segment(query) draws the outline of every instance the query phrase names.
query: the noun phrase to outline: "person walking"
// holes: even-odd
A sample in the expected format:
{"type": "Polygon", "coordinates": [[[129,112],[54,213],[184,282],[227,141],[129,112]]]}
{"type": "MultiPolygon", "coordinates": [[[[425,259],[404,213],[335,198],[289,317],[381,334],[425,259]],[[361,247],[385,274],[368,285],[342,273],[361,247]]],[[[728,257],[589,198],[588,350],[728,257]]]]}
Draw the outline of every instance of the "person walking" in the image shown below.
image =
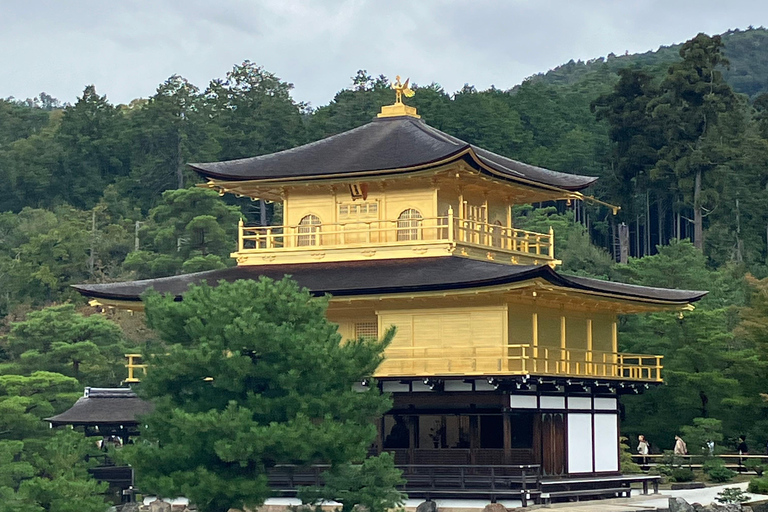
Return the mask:
{"type": "Polygon", "coordinates": [[[687,448],[686,444],[681,437],[676,435],[675,438],[674,455],[687,455],[687,448]]]}
{"type": "Polygon", "coordinates": [[[649,442],[645,439],[644,435],[638,435],[638,443],[637,450],[638,454],[642,456],[641,459],[641,464],[645,466],[647,463],[647,456],[649,453],[649,442]]]}

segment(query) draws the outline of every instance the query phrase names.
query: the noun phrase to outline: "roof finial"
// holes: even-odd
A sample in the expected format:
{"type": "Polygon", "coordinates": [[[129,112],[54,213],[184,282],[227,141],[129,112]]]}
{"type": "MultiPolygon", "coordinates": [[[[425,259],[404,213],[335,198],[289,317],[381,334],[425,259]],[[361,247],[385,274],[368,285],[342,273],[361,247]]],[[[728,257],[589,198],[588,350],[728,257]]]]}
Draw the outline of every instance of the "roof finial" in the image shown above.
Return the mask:
{"type": "Polygon", "coordinates": [[[396,81],[390,87],[396,91],[396,100],[395,104],[402,104],[402,97],[403,93],[406,97],[412,97],[416,93],[409,87],[409,78],[407,78],[404,84],[400,84],[401,77],[397,74],[396,81]]]}
{"type": "Polygon", "coordinates": [[[397,74],[395,82],[391,83],[391,87],[396,93],[396,100],[394,104],[382,107],[378,117],[393,117],[408,116],[417,118],[421,118],[416,112],[416,108],[405,105],[402,100],[403,95],[410,98],[416,93],[409,85],[409,78],[406,79],[404,83],[401,83],[401,77],[397,74]]]}

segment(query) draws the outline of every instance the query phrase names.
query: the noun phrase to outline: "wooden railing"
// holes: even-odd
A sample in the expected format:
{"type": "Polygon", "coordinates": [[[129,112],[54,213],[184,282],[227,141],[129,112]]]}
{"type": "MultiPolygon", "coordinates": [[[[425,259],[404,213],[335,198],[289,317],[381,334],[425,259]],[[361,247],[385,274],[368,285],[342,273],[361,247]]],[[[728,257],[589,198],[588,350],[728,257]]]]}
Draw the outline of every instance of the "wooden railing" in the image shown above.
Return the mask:
{"type": "MultiPolygon", "coordinates": [[[[541,375],[606,378],[651,382],[661,382],[662,356],[619,353],[573,349],[553,349],[520,344],[508,345],[419,347],[388,347],[385,352],[385,359],[375,373],[376,377],[409,376],[492,375],[541,375]]],[[[139,372],[146,374],[147,364],[140,364],[141,354],[126,354],[128,377],[124,382],[129,383],[139,382],[139,372]]]]}
{"type": "Polygon", "coordinates": [[[457,218],[450,209],[447,216],[405,220],[385,220],[353,221],[325,224],[260,227],[246,226],[240,220],[238,232],[238,253],[261,252],[290,249],[295,250],[315,250],[320,247],[329,249],[356,246],[409,245],[420,242],[437,242],[442,241],[462,243],[486,248],[534,255],[554,260],[554,237],[552,229],[546,234],[477,221],[457,218]]]}
{"type": "Polygon", "coordinates": [[[513,344],[509,345],[410,347],[390,347],[386,349],[385,360],[374,374],[379,377],[392,376],[499,375],[544,375],[607,378],[654,382],[661,382],[662,356],[619,353],[590,350],[535,347],[527,344],[513,344]]]}

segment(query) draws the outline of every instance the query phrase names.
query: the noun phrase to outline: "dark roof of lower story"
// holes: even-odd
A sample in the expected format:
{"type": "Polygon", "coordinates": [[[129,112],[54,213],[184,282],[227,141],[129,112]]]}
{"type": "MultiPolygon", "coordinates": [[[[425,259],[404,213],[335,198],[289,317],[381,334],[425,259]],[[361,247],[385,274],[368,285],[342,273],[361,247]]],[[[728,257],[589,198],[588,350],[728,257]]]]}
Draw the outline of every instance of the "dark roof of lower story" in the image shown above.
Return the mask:
{"type": "Polygon", "coordinates": [[[611,294],[620,298],[661,301],[681,305],[699,300],[707,291],[679,290],[638,286],[559,274],[547,265],[510,265],[458,257],[423,258],[273,265],[245,266],[160,278],[107,284],[85,284],[73,286],[83,295],[94,298],[128,301],[138,301],[143,293],[149,289],[179,297],[193,284],[206,283],[215,287],[220,281],[231,282],[242,279],[257,279],[262,276],[278,280],[288,275],[315,295],[352,296],[433,291],[446,291],[504,285],[537,278],[543,279],[554,285],[581,291],[611,294]]]}
{"type": "Polygon", "coordinates": [[[69,409],[58,415],[44,419],[54,426],[69,425],[84,425],[88,426],[107,425],[138,425],[137,416],[149,413],[154,409],[153,403],[140,399],[130,388],[86,388],[84,395],[69,409]]]}

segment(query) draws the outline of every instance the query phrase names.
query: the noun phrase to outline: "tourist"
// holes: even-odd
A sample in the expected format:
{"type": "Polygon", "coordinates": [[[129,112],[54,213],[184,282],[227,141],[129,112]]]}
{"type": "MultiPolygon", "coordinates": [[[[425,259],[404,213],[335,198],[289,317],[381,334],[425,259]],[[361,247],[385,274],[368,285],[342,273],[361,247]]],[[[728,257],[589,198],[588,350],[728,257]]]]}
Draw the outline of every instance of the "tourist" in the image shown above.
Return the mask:
{"type": "Polygon", "coordinates": [[[737,448],[739,453],[739,455],[746,455],[748,452],[748,448],[745,441],[745,436],[739,436],[739,443],[737,448]]]}
{"type": "Polygon", "coordinates": [[[687,455],[687,448],[686,444],[682,439],[682,438],[676,435],[675,438],[674,455],[687,455]]]}
{"type": "Polygon", "coordinates": [[[715,444],[713,440],[712,441],[711,439],[706,441],[706,447],[708,451],[708,455],[711,457],[715,456],[714,455],[715,444]]]}
{"type": "Polygon", "coordinates": [[[645,439],[644,435],[638,435],[638,443],[637,450],[638,454],[642,456],[641,459],[641,464],[646,466],[647,462],[647,457],[646,457],[649,453],[649,443],[645,439]]]}

